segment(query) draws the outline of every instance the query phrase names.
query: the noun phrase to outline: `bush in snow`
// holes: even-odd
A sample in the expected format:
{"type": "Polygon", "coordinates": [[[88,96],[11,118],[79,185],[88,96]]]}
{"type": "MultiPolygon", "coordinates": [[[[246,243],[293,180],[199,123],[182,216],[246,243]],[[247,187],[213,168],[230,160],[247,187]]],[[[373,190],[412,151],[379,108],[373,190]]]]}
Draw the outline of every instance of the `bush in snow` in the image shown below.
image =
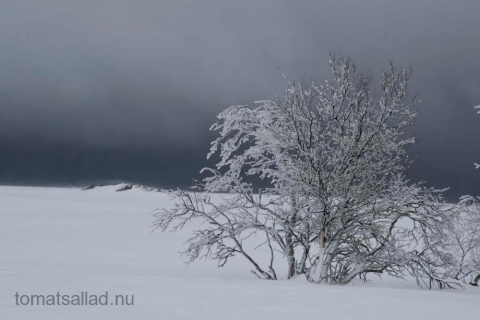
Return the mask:
{"type": "Polygon", "coordinates": [[[450,227],[448,230],[447,247],[452,259],[448,264],[446,276],[458,280],[478,286],[480,279],[480,202],[479,198],[468,196],[464,196],[460,199],[460,203],[455,208],[456,214],[450,227]]]}

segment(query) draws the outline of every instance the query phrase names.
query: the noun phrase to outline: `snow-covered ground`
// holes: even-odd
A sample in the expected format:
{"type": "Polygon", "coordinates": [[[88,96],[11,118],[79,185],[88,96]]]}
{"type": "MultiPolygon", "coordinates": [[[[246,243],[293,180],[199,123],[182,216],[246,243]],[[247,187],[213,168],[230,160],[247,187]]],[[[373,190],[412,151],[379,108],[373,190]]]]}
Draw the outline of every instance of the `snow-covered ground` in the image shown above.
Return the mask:
{"type": "Polygon", "coordinates": [[[480,289],[470,287],[463,290],[423,290],[408,282],[376,279],[367,283],[357,281],[347,286],[313,285],[300,278],[288,281],[261,281],[249,272],[250,268],[241,258],[231,261],[223,268],[218,269],[213,261],[199,261],[187,266],[178,254],[189,234],[190,227],[178,233],[151,232],[151,210],[170,205],[169,199],[165,194],[136,188],[117,193],[118,186],[101,187],[85,191],[75,189],[16,187],[0,186],[0,319],[230,319],[480,319],[480,289]],[[109,305],[103,306],[82,306],[63,305],[44,306],[16,305],[16,292],[20,295],[79,295],[82,291],[92,295],[109,295],[109,305]],[[134,296],[134,305],[110,305],[116,295],[134,296]]]}

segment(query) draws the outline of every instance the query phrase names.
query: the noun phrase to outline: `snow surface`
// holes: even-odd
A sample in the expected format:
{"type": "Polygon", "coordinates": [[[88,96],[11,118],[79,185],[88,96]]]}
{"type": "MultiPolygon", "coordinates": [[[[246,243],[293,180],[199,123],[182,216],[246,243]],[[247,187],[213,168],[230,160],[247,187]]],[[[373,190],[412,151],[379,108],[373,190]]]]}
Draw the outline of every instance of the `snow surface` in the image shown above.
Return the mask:
{"type": "Polygon", "coordinates": [[[190,227],[179,233],[151,232],[151,210],[171,205],[168,195],[137,188],[118,193],[119,186],[99,187],[89,190],[57,188],[8,187],[0,186],[0,319],[233,319],[472,319],[480,319],[480,289],[469,287],[464,290],[419,290],[413,282],[374,278],[366,283],[358,280],[347,286],[312,285],[301,278],[287,281],[273,281],[259,280],[249,272],[250,266],[239,257],[231,261],[223,268],[218,269],[213,261],[199,261],[187,266],[178,254],[189,234],[190,227]],[[22,295],[74,295],[86,291],[90,294],[101,295],[108,291],[110,300],[112,295],[134,295],[134,306],[16,306],[15,293],[22,295]]]}

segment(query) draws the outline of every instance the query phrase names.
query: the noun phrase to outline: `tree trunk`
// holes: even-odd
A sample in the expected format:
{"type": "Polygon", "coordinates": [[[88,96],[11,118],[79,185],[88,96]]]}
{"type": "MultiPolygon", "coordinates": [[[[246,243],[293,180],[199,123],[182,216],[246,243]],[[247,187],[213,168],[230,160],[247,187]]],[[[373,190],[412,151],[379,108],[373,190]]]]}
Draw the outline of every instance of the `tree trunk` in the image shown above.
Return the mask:
{"type": "Polygon", "coordinates": [[[319,239],[320,241],[320,251],[319,255],[318,264],[320,267],[320,272],[319,276],[317,280],[317,283],[319,283],[325,280],[326,280],[327,274],[328,266],[326,266],[324,262],[325,258],[326,241],[325,234],[325,230],[323,229],[322,228],[319,239]]]}
{"type": "Polygon", "coordinates": [[[299,267],[297,271],[298,274],[304,274],[306,271],[306,263],[307,261],[310,248],[311,247],[305,247],[302,255],[302,259],[301,259],[299,267]]]}
{"type": "Polygon", "coordinates": [[[287,279],[294,277],[296,273],[296,264],[294,248],[293,241],[293,228],[295,227],[297,214],[296,201],[294,197],[292,197],[292,210],[290,220],[287,224],[285,228],[286,233],[285,240],[285,252],[287,259],[288,266],[288,270],[287,279]]]}
{"type": "Polygon", "coordinates": [[[296,264],[294,253],[294,250],[292,244],[292,238],[291,234],[288,234],[286,240],[286,251],[288,267],[288,273],[287,278],[289,279],[295,276],[296,270],[295,266],[296,264]]]}
{"type": "Polygon", "coordinates": [[[474,286],[478,286],[480,281],[480,274],[478,274],[472,281],[470,284],[474,286]]]}
{"type": "Polygon", "coordinates": [[[321,246],[322,246],[321,250],[323,262],[321,266],[320,279],[319,277],[318,283],[323,282],[329,282],[329,270],[335,257],[337,253],[337,250],[340,244],[340,240],[338,235],[333,239],[329,240],[328,248],[326,245],[326,240],[325,233],[322,229],[322,239],[321,246]]]}

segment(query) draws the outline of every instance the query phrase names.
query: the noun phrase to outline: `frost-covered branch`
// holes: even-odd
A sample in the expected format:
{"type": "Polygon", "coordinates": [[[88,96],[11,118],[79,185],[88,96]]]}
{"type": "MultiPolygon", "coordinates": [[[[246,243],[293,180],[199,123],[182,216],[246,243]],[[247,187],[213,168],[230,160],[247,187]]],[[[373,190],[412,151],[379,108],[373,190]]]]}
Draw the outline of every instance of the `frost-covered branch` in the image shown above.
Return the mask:
{"type": "Polygon", "coordinates": [[[208,157],[216,154],[219,159],[214,168],[203,169],[211,175],[203,180],[202,199],[190,200],[184,193],[178,199],[179,209],[163,211],[157,226],[181,227],[195,216],[210,222],[214,229],[198,230],[191,242],[196,244],[189,255],[196,259],[201,251],[223,262],[239,251],[248,259],[242,248],[243,233],[257,232],[265,235],[271,256],[268,273],[255,267],[257,273],[266,273],[271,278],[277,278],[273,268],[274,250],[279,250],[285,258],[288,267],[287,279],[302,273],[314,283],[347,283],[356,277],[370,273],[387,273],[399,277],[409,274],[422,281],[447,286],[441,277],[441,272],[450,257],[444,246],[451,213],[444,205],[440,190],[431,189],[409,182],[404,173],[411,162],[406,152],[407,148],[415,142],[414,138],[404,136],[404,130],[415,123],[417,99],[409,93],[408,85],[412,71],[402,68],[396,69],[392,62],[382,76],[377,95],[372,85],[373,75],[358,71],[352,59],[332,55],[330,61],[332,80],[321,85],[311,84],[307,86],[288,81],[283,99],[258,101],[256,106],[232,106],[219,114],[217,122],[210,128],[220,135],[212,144],[208,157]],[[254,194],[252,185],[243,181],[244,176],[255,176],[270,182],[270,187],[259,194],[254,194]],[[223,192],[229,195],[214,203],[209,200],[208,194],[223,192]],[[228,249],[223,248],[226,237],[234,242],[228,249]],[[210,253],[213,247],[217,248],[214,255],[210,253]]]}

